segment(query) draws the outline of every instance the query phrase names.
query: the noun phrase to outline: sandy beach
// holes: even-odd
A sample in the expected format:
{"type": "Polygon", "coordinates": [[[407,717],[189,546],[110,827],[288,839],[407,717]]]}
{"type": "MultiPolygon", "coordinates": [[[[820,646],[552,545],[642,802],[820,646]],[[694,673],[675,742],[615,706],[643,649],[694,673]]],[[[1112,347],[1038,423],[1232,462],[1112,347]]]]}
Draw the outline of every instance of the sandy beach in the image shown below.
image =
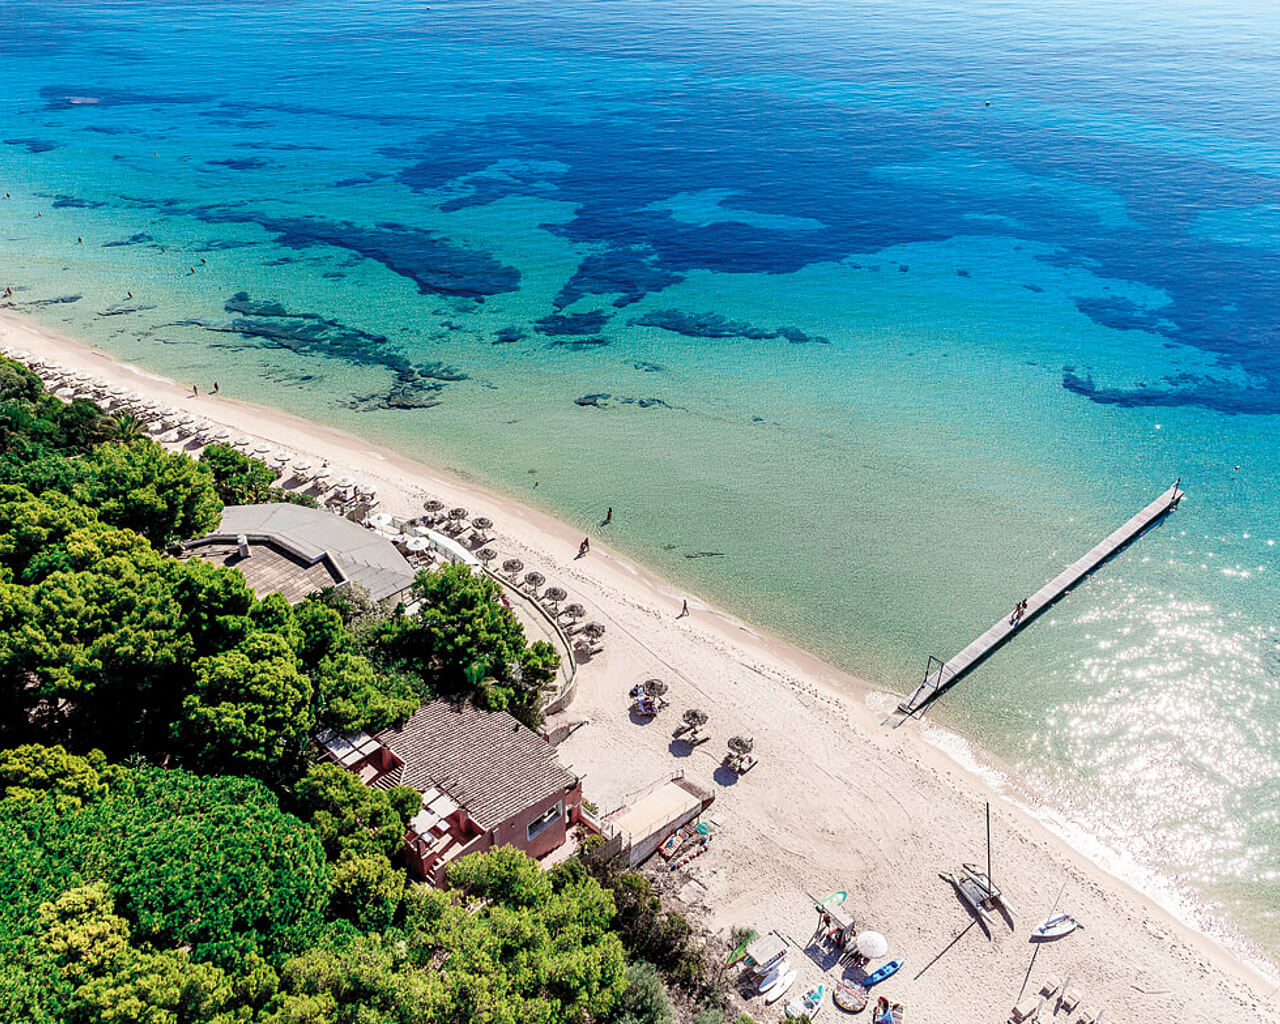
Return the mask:
{"type": "MultiPolygon", "coordinates": [[[[416,516],[427,496],[462,505],[495,520],[499,558],[517,557],[565,589],[607,628],[603,652],[580,666],[577,697],[566,717],[587,722],[559,747],[562,761],[583,778],[586,795],[605,813],[655,782],[680,772],[717,795],[709,815],[720,824],[711,852],[678,872],[676,895],[715,933],[745,925],[795,941],[792,965],[804,964],[796,987],[821,979],[821,965],[801,952],[814,929],[813,898],[844,888],[856,922],[883,932],[906,965],[882,990],[908,1006],[908,1021],[1001,1022],[1051,974],[1069,982],[1083,997],[1073,1014],[1046,999],[1039,1019],[1075,1022],[1084,1008],[1103,1010],[1108,1024],[1162,1024],[1203,1019],[1280,1022],[1280,997],[1275,986],[1219,945],[1185,926],[1147,897],[1108,874],[924,738],[918,722],[891,731],[881,725],[887,701],[870,687],[677,589],[609,550],[606,530],[592,534],[590,555],[575,559],[581,535],[544,514],[344,433],[223,395],[192,397],[190,386],[132,367],[0,311],[0,342],[108,380],[293,452],[328,460],[335,473],[377,484],[383,511],[416,516]],[[939,873],[985,858],[983,805],[989,799],[993,810],[994,875],[1020,913],[1011,927],[998,920],[989,939],[939,873]],[[627,714],[627,691],[637,682],[655,675],[669,682],[671,706],[654,721],[640,725],[627,714]],[[1059,904],[1086,927],[1056,943],[1033,945],[1027,938],[1063,890],[1059,904]],[[760,764],[740,780],[719,768],[727,738],[736,734],[753,737],[760,764]],[[691,706],[708,711],[711,741],[691,751],[670,739],[682,711],[691,706]],[[686,597],[692,614],[678,615],[686,597]]],[[[746,1007],[760,1021],[778,1016],[755,998],[746,1007]]]]}

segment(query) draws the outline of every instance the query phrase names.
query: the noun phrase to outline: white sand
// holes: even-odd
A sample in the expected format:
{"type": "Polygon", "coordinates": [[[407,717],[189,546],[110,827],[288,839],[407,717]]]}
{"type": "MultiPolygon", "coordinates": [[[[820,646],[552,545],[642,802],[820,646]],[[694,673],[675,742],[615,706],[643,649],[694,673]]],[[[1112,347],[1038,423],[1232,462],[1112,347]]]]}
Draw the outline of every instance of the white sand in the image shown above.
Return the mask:
{"type": "MultiPolygon", "coordinates": [[[[1060,905],[1086,923],[1084,930],[1039,948],[1024,999],[1050,974],[1070,979],[1088,1007],[1105,1010],[1107,1024],[1158,1024],[1197,1020],[1280,1022],[1280,998],[1276,989],[1217,944],[1184,926],[1146,897],[1109,875],[923,739],[915,722],[891,732],[868,707],[869,688],[776,639],[691,599],[692,615],[677,619],[682,593],[613,554],[597,535],[587,558],[575,559],[581,535],[545,515],[345,434],[293,417],[219,396],[191,398],[189,389],[125,365],[0,311],[0,340],[195,412],[198,416],[332,464],[335,473],[377,483],[385,511],[415,515],[428,495],[494,518],[500,558],[517,556],[563,587],[608,629],[604,653],[580,668],[580,690],[568,716],[590,721],[559,748],[563,762],[584,777],[587,796],[607,812],[656,780],[680,772],[718,795],[710,815],[722,824],[711,851],[682,870],[681,899],[702,908],[715,931],[742,924],[777,932],[803,946],[816,923],[809,899],[846,888],[856,921],[888,935],[892,954],[908,961],[896,977],[877,990],[908,1004],[908,1021],[966,1024],[1006,1020],[1036,950],[1027,937],[1066,884],[1060,905]],[[996,878],[1021,912],[1013,930],[998,922],[990,942],[937,872],[984,859],[983,802],[993,801],[996,878]],[[626,711],[629,687],[653,675],[669,681],[671,707],[651,724],[633,724],[626,711]],[[732,734],[754,736],[760,763],[750,774],[726,786],[718,763],[732,734]],[[709,712],[711,740],[691,753],[670,738],[683,710],[693,705],[709,712]]],[[[822,972],[797,948],[791,961],[802,969],[795,993],[822,972]]],[[[1080,1013],[1068,1014],[1049,1000],[1040,1019],[1074,1022],[1080,1013]]],[[[755,999],[749,1009],[761,1021],[779,1016],[755,999]]]]}

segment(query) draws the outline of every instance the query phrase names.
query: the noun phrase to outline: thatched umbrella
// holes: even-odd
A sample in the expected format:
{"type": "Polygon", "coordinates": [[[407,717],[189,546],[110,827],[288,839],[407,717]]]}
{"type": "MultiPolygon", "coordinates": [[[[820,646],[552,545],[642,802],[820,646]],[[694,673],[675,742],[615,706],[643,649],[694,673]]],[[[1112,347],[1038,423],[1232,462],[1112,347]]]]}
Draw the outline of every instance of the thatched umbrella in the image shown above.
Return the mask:
{"type": "Polygon", "coordinates": [[[585,610],[584,606],[578,603],[573,603],[566,606],[560,613],[560,616],[574,620],[582,618],[585,614],[585,610]]]}
{"type": "Polygon", "coordinates": [[[592,640],[600,640],[604,635],[606,630],[604,625],[597,622],[589,622],[582,629],[583,634],[592,640]]]}
{"type": "Polygon", "coordinates": [[[493,521],[486,517],[481,516],[472,520],[472,527],[481,532],[487,531],[493,527],[493,521]]]}
{"type": "Polygon", "coordinates": [[[548,588],[543,594],[544,599],[557,605],[562,601],[566,599],[568,595],[564,589],[557,586],[553,586],[548,588]]]}
{"type": "Polygon", "coordinates": [[[540,573],[535,571],[531,571],[525,575],[524,582],[532,588],[535,593],[538,587],[542,586],[546,581],[545,576],[540,573]]]}
{"type": "Polygon", "coordinates": [[[656,678],[647,679],[643,684],[643,689],[646,694],[653,697],[662,697],[668,690],[668,685],[663,680],[656,678]]]}
{"type": "Polygon", "coordinates": [[[524,567],[524,563],[520,559],[510,558],[503,562],[502,567],[504,571],[514,576],[522,571],[524,567]]]}
{"type": "Polygon", "coordinates": [[[690,728],[697,728],[706,724],[709,716],[704,712],[698,709],[689,709],[684,713],[683,718],[684,723],[690,728]]]}
{"type": "Polygon", "coordinates": [[[423,503],[423,508],[427,513],[432,514],[440,512],[445,507],[444,502],[436,499],[429,499],[423,503]]]}
{"type": "Polygon", "coordinates": [[[483,562],[488,563],[497,557],[497,552],[490,548],[484,548],[477,552],[476,553],[476,557],[483,562]]]}
{"type": "Polygon", "coordinates": [[[468,510],[464,507],[454,507],[448,514],[450,519],[455,520],[465,520],[468,516],[468,510]]]}
{"type": "Polygon", "coordinates": [[[728,740],[728,746],[730,750],[739,755],[745,755],[750,753],[753,748],[753,739],[735,735],[728,740]]]}

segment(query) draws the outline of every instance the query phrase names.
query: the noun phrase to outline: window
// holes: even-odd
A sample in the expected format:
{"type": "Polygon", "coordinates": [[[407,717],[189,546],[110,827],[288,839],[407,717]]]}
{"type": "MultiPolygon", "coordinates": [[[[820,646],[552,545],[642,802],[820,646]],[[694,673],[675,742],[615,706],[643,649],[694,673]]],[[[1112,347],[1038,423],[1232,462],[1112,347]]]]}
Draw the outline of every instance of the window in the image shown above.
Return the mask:
{"type": "Polygon", "coordinates": [[[528,824],[527,831],[527,838],[530,842],[547,827],[557,820],[562,811],[562,801],[557,803],[528,824]]]}

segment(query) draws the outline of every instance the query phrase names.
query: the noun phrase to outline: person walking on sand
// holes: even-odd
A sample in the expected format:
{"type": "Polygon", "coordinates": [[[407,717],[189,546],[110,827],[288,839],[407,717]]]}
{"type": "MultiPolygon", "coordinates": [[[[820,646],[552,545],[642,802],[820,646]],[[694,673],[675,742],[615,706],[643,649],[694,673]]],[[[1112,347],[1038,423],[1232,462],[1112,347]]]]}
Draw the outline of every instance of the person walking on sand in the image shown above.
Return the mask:
{"type": "Polygon", "coordinates": [[[198,397],[198,386],[193,384],[192,387],[192,397],[198,397]]]}
{"type": "Polygon", "coordinates": [[[580,545],[578,557],[582,557],[589,552],[589,538],[584,537],[580,545]]]}
{"type": "Polygon", "coordinates": [[[213,385],[212,394],[218,394],[220,390],[220,386],[218,382],[214,381],[213,385]]]}
{"type": "Polygon", "coordinates": [[[686,617],[690,614],[687,599],[682,600],[682,609],[680,613],[677,617],[680,618],[686,617]]]}

